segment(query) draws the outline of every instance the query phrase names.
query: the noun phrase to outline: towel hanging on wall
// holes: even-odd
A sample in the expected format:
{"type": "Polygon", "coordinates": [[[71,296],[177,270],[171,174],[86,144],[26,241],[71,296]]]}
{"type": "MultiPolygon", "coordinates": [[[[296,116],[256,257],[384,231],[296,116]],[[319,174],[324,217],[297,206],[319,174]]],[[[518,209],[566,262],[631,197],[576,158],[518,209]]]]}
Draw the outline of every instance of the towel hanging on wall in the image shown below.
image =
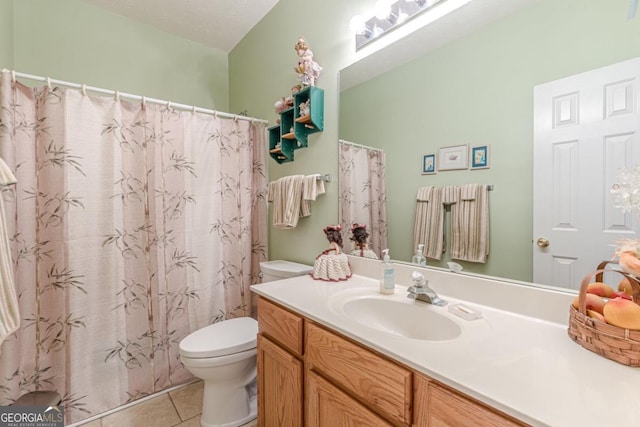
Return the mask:
{"type": "Polygon", "coordinates": [[[444,239],[445,209],[442,200],[442,189],[435,187],[429,186],[419,188],[417,194],[417,207],[414,228],[414,248],[421,244],[425,245],[424,257],[440,260],[444,249],[444,239]]]}
{"type": "Polygon", "coordinates": [[[440,260],[446,250],[444,235],[445,216],[446,206],[450,206],[451,211],[450,244],[450,258],[479,263],[485,263],[489,252],[489,200],[488,191],[493,189],[493,185],[479,184],[469,184],[460,186],[428,187],[418,188],[416,214],[414,228],[414,248],[419,244],[425,244],[424,255],[428,258],[440,260]]]}
{"type": "Polygon", "coordinates": [[[485,263],[489,252],[489,207],[488,186],[484,184],[468,184],[456,188],[456,200],[451,209],[451,258],[470,262],[485,263]]]}
{"type": "Polygon", "coordinates": [[[318,196],[325,193],[325,189],[324,182],[329,180],[328,175],[323,176],[319,174],[312,175],[293,175],[283,177],[275,181],[269,182],[268,189],[267,201],[273,203],[273,227],[283,229],[295,228],[300,217],[305,217],[311,215],[311,201],[315,201],[318,196]]]}

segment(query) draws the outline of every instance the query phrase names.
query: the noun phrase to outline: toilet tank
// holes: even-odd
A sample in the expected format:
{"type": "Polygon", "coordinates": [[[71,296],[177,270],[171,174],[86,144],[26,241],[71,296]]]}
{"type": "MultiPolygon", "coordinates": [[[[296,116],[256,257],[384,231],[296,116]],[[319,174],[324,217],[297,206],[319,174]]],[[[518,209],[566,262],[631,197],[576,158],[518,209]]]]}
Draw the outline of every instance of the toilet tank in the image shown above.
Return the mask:
{"type": "Polygon", "coordinates": [[[289,261],[279,260],[270,261],[260,262],[262,277],[262,283],[268,282],[276,280],[281,280],[298,276],[303,276],[312,272],[313,268],[314,267],[289,261]]]}

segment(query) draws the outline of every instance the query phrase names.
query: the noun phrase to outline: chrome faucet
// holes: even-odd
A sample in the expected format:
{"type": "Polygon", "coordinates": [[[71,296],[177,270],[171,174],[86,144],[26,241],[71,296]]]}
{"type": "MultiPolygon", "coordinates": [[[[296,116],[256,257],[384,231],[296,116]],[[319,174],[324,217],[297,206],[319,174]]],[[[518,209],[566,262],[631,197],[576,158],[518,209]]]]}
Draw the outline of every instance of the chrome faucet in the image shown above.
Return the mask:
{"type": "Polygon", "coordinates": [[[439,298],[435,291],[428,286],[428,282],[425,278],[423,274],[417,271],[413,271],[411,278],[414,285],[408,288],[409,293],[406,297],[439,306],[446,306],[448,302],[439,298]]]}

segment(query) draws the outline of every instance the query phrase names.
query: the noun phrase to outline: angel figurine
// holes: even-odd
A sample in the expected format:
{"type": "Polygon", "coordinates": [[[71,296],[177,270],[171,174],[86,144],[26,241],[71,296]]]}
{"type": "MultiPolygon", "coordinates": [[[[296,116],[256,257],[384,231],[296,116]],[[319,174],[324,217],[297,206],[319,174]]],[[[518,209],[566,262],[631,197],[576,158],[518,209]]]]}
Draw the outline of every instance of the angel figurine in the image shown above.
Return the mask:
{"type": "Polygon", "coordinates": [[[313,60],[313,54],[307,42],[303,38],[299,38],[295,45],[295,49],[298,56],[298,60],[297,64],[294,68],[303,87],[311,86],[315,86],[315,81],[320,75],[322,68],[318,63],[313,60]]]}
{"type": "Polygon", "coordinates": [[[315,280],[336,281],[346,280],[352,275],[347,256],[342,251],[342,237],[340,232],[342,228],[340,225],[331,225],[324,228],[323,231],[330,244],[330,248],[325,250],[316,257],[314,264],[314,271],[310,274],[315,280]]]}
{"type": "Polygon", "coordinates": [[[366,224],[362,224],[354,223],[351,229],[352,235],[350,238],[354,243],[355,247],[351,253],[351,255],[375,259],[379,259],[377,255],[374,251],[370,249],[367,242],[369,235],[366,229],[366,224]]]}

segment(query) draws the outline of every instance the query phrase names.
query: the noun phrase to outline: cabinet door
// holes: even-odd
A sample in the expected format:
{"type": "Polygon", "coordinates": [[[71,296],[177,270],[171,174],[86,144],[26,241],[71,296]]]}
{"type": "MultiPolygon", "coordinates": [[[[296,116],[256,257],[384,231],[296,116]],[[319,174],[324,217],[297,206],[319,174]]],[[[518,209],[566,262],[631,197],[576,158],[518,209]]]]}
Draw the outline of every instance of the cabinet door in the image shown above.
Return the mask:
{"type": "Polygon", "coordinates": [[[257,348],[258,382],[258,413],[259,427],[299,427],[303,425],[303,365],[301,361],[262,335],[258,335],[257,348]]]}
{"type": "Polygon", "coordinates": [[[383,427],[392,425],[340,390],[316,373],[308,370],[306,387],[307,397],[306,415],[307,427],[383,427]]]}
{"type": "Polygon", "coordinates": [[[414,427],[507,427],[526,426],[505,414],[501,413],[437,383],[422,375],[415,373],[414,378],[415,393],[414,410],[414,427]]]}
{"type": "Polygon", "coordinates": [[[352,395],[376,412],[399,425],[408,425],[411,421],[412,375],[409,370],[361,346],[320,327],[307,322],[305,337],[306,341],[305,360],[307,368],[320,373],[334,384],[352,395]]]}

